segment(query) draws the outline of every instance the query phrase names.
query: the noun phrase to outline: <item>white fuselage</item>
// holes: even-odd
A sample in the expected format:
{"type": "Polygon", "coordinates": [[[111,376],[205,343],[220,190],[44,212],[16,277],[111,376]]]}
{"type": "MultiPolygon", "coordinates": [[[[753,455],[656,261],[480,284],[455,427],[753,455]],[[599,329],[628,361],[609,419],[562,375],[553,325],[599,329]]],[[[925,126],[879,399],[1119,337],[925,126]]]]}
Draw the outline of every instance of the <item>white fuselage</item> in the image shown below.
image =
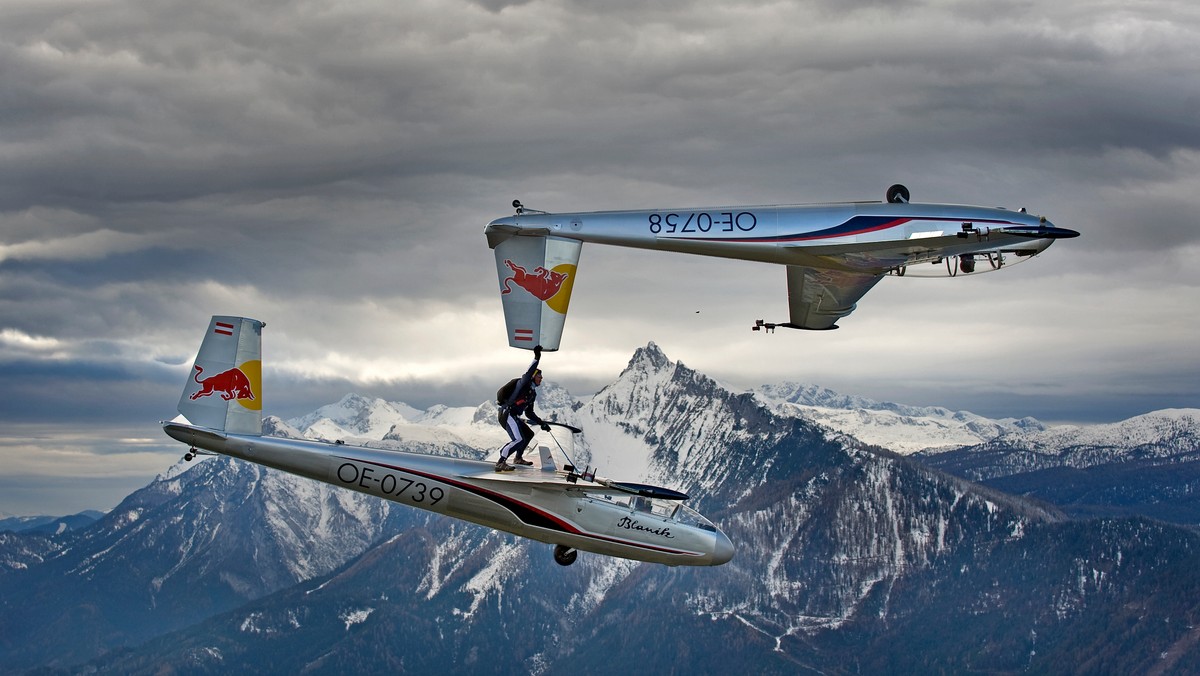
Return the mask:
{"type": "Polygon", "coordinates": [[[168,435],[189,445],[390,500],[544,542],[612,556],[671,565],[720,565],[733,557],[733,547],[729,539],[712,524],[681,504],[671,513],[638,510],[641,503],[615,491],[610,495],[595,486],[569,484],[563,473],[521,468],[517,473],[496,474],[491,464],[474,460],[262,436],[226,434],[173,421],[163,426],[168,435]]]}
{"type": "Polygon", "coordinates": [[[899,266],[987,250],[1006,248],[1031,254],[1044,250],[1055,238],[1079,234],[1055,227],[1038,216],[1004,209],[954,205],[864,202],[820,205],[757,206],[587,212],[552,214],[526,212],[493,220],[485,229],[492,244],[515,235],[543,235],[586,242],[793,265],[800,265],[885,274],[899,266]]]}

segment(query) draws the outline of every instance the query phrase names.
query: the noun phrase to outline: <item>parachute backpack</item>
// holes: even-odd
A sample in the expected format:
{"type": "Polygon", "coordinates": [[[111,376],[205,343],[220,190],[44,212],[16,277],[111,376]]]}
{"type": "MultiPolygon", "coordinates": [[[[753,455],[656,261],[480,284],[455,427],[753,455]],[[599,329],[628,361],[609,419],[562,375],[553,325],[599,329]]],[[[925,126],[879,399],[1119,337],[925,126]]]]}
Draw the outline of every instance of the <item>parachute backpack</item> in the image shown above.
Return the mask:
{"type": "Polygon", "coordinates": [[[514,378],[501,387],[497,392],[497,404],[502,406],[506,404],[513,395],[520,378],[514,378]]]}

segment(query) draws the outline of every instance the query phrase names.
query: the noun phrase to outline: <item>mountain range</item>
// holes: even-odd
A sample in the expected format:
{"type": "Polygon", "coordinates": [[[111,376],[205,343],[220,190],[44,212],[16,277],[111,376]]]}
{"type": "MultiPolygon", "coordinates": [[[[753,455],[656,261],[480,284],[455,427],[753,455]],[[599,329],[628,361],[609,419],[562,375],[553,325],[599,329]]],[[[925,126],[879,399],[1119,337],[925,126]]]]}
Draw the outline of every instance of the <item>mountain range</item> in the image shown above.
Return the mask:
{"type": "MultiPolygon", "coordinates": [[[[550,385],[538,397],[541,413],[587,430],[573,450],[577,464],[598,466],[609,476],[672,486],[693,495],[692,505],[720,524],[738,548],[733,561],[715,569],[676,569],[585,554],[570,568],[552,563],[548,546],[222,457],[177,465],[88,528],[54,535],[0,533],[0,669],[111,673],[247,673],[452,670],[461,673],[611,673],[622,670],[716,673],[739,667],[763,673],[916,671],[987,672],[1194,673],[1200,668],[1200,539],[1192,528],[1136,516],[1078,519],[1040,495],[1017,496],[921,464],[1009,439],[992,451],[1095,458],[1081,450],[1049,453],[1055,429],[1033,420],[990,421],[964,413],[851,400],[839,409],[836,393],[791,384],[738,393],[675,361],[652,344],[638,350],[615,381],[585,401],[550,385]],[[895,430],[901,453],[885,448],[888,428],[895,430]]],[[[351,395],[302,419],[268,421],[266,432],[483,458],[505,439],[490,401],[473,408],[416,408],[351,395]]],[[[1193,429],[1183,423],[1173,442],[1183,455],[1199,447],[1193,429]]],[[[1142,443],[1142,460],[1166,461],[1142,443]]]]}
{"type": "Polygon", "coordinates": [[[1010,493],[1039,498],[1057,505],[1076,518],[1137,515],[1194,526],[1200,525],[1200,415],[1197,409],[1169,409],[1138,416],[1118,423],[1088,426],[1063,426],[1027,433],[1005,433],[987,441],[944,452],[922,451],[916,456],[928,465],[1010,493]]]}
{"type": "Polygon", "coordinates": [[[87,510],[76,514],[58,517],[52,516],[14,516],[0,518],[0,532],[8,531],[15,532],[33,532],[45,534],[56,534],[89,526],[105,514],[95,510],[87,510]]]}

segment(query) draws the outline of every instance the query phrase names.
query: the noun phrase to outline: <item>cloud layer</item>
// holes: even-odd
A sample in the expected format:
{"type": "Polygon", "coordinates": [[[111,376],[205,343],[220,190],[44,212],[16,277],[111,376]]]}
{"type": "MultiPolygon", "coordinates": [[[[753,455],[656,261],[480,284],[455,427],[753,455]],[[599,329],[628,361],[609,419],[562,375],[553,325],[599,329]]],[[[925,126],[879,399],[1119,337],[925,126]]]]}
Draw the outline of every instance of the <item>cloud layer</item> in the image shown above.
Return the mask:
{"type": "MultiPolygon", "coordinates": [[[[1156,408],[1198,405],[1200,325],[1193,307],[1200,276],[1196,194],[1200,194],[1200,9],[1187,2],[994,2],[816,3],[754,2],[582,3],[569,0],[489,1],[207,3],[33,0],[8,4],[0,43],[0,424],[75,427],[146,424],[144,437],[156,437],[155,421],[169,416],[209,314],[246,314],[266,321],[267,381],[277,383],[268,412],[298,415],[355,390],[421,405],[478,403],[526,360],[506,346],[492,260],[481,229],[514,199],[548,211],[878,199],[890,183],[906,182],[916,200],[1024,207],[1084,234],[1007,273],[949,281],[885,279],[835,333],[752,334],[753,319],[779,320],[787,311],[782,268],[586,246],[561,352],[545,360],[551,378],[582,394],[614,378],[635,348],[653,339],[672,357],[742,388],[789,378],[877,398],[1052,420],[1116,420],[1156,408]]],[[[6,459],[31,450],[2,433],[6,459]]]]}

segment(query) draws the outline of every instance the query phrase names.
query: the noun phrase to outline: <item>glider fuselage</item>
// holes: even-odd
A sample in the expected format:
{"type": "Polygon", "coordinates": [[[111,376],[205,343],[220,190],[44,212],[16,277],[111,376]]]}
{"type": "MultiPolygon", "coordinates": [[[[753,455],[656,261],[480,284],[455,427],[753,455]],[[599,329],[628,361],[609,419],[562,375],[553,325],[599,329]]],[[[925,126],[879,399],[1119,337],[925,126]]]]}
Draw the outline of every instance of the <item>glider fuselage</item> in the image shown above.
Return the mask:
{"type": "Polygon", "coordinates": [[[1058,228],[1038,216],[1006,209],[956,205],[863,202],[819,205],[754,206],[557,213],[551,214],[526,212],[493,220],[485,230],[492,245],[514,235],[555,237],[585,242],[792,265],[821,266],[884,275],[895,267],[1011,245],[1031,254],[1045,249],[1054,239],[1078,234],[1058,228]]]}
{"type": "Polygon", "coordinates": [[[163,428],[169,436],[193,447],[226,455],[345,488],[548,543],[611,556],[670,565],[711,566],[727,562],[733,556],[733,545],[719,529],[682,503],[642,499],[594,485],[571,483],[569,473],[552,467],[524,468],[498,475],[490,462],[306,440],[224,433],[179,422],[167,422],[163,428]]]}

